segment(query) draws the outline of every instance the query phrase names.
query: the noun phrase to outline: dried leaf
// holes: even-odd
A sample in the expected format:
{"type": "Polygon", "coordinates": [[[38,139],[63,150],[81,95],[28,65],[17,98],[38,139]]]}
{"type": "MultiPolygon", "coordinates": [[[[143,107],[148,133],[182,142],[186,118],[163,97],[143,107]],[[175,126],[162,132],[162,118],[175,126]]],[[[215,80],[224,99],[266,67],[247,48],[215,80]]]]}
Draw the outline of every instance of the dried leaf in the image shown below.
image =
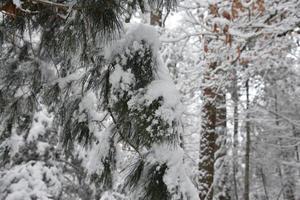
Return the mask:
{"type": "Polygon", "coordinates": [[[17,10],[16,5],[11,2],[10,2],[6,4],[1,7],[0,10],[3,11],[8,15],[15,17],[17,12],[17,10]]]}
{"type": "Polygon", "coordinates": [[[208,53],[208,46],[206,42],[204,45],[204,52],[207,53],[208,53]]]}
{"type": "Polygon", "coordinates": [[[229,12],[225,11],[223,11],[222,16],[227,19],[230,20],[231,20],[231,16],[229,12]]]}
{"type": "Polygon", "coordinates": [[[245,9],[244,8],[241,2],[239,1],[241,0],[233,0],[233,5],[234,7],[242,12],[244,12],[245,9]]]}
{"type": "Polygon", "coordinates": [[[209,7],[209,9],[212,15],[214,16],[218,16],[218,8],[216,4],[210,4],[209,7]]]}
{"type": "Polygon", "coordinates": [[[225,44],[229,44],[230,47],[232,44],[232,35],[230,34],[226,34],[225,37],[225,44]]]}
{"type": "Polygon", "coordinates": [[[264,13],[265,9],[265,4],[264,0],[257,0],[258,10],[259,12],[264,13]]]}
{"type": "Polygon", "coordinates": [[[223,29],[223,31],[225,34],[228,33],[229,27],[230,26],[226,25],[225,26],[223,29]]]}
{"type": "Polygon", "coordinates": [[[239,45],[237,48],[237,58],[239,59],[241,54],[241,50],[239,45]]]}
{"type": "Polygon", "coordinates": [[[241,58],[239,61],[240,65],[245,65],[249,64],[250,61],[249,60],[245,58],[241,58]]]}
{"type": "Polygon", "coordinates": [[[215,33],[219,33],[219,29],[217,24],[214,24],[213,29],[214,34],[215,33]]]}
{"type": "Polygon", "coordinates": [[[232,7],[231,12],[233,20],[234,19],[238,17],[238,10],[232,7]]]}

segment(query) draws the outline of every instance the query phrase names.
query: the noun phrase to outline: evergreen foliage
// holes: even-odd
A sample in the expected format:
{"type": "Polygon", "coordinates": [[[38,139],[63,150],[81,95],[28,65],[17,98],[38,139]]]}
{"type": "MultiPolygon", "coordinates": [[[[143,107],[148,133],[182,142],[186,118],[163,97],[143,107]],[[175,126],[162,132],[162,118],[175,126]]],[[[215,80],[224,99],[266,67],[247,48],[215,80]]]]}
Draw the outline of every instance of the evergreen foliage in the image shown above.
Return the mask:
{"type": "MultiPolygon", "coordinates": [[[[154,81],[161,81],[158,74],[161,64],[158,58],[157,45],[148,40],[150,38],[132,40],[120,47],[125,54],[117,53],[110,57],[105,56],[105,46],[118,38],[122,38],[122,19],[126,12],[124,8],[128,1],[61,1],[57,2],[45,1],[20,1],[21,5],[15,5],[13,1],[4,1],[1,6],[1,11],[5,13],[1,19],[1,80],[0,84],[1,104],[1,159],[1,173],[8,173],[8,169],[34,162],[50,162],[46,167],[54,166],[63,170],[64,176],[58,178],[61,194],[46,194],[51,198],[63,197],[67,199],[77,197],[90,199],[94,198],[98,199],[107,191],[115,190],[114,176],[116,172],[117,144],[122,144],[135,151],[141,163],[133,163],[136,169],[128,174],[127,183],[122,191],[129,189],[136,192],[138,199],[176,199],[163,178],[172,167],[168,162],[168,158],[163,161],[153,159],[153,145],[167,143],[172,148],[179,148],[178,130],[181,121],[176,117],[165,116],[164,112],[174,112],[177,105],[170,105],[164,94],[152,95],[151,90],[154,81]],[[98,155],[100,161],[99,170],[88,176],[81,164],[86,159],[78,155],[78,146],[84,146],[87,151],[99,143],[108,147],[98,155]],[[75,188],[86,185],[89,176],[96,188],[86,187],[86,195],[75,188]],[[42,112],[51,115],[51,123],[40,120],[37,114],[42,112]],[[9,145],[14,137],[21,138],[20,148],[16,149],[9,145]],[[103,142],[99,137],[105,129],[109,134],[103,142]],[[67,184],[68,177],[73,177],[78,186],[67,184]],[[117,80],[118,70],[128,75],[117,80]],[[142,193],[138,193],[142,181],[145,186],[142,193]],[[39,154],[44,143],[49,143],[43,150],[43,154],[39,154]],[[103,113],[104,118],[100,117],[98,113],[103,113]],[[108,130],[105,124],[110,124],[108,130]],[[8,7],[13,6],[13,11],[8,7]],[[91,102],[91,97],[96,99],[91,102]]],[[[136,9],[140,8],[143,12],[145,4],[160,4],[171,10],[175,5],[175,1],[134,1],[130,4],[136,9]]],[[[3,192],[8,195],[10,185],[3,192]]],[[[184,162],[180,156],[178,162],[184,162]]],[[[5,174],[0,180],[5,180],[5,174]]]]}

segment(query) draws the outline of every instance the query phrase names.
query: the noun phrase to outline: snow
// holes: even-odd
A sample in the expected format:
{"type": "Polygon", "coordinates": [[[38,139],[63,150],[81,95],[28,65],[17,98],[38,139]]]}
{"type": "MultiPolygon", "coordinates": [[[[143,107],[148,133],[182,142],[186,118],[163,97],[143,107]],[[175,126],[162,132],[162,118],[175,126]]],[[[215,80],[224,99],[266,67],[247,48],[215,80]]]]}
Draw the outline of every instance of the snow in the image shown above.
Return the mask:
{"type": "MultiPolygon", "coordinates": [[[[180,99],[180,95],[175,86],[170,76],[167,68],[158,54],[159,43],[157,34],[155,29],[146,25],[133,25],[127,29],[124,38],[116,42],[107,49],[106,58],[110,61],[117,56],[116,64],[110,78],[110,83],[112,84],[112,88],[116,90],[116,92],[128,91],[132,94],[131,98],[127,103],[129,109],[140,109],[144,106],[148,106],[152,104],[152,102],[161,98],[160,105],[154,114],[171,126],[165,132],[157,133],[155,135],[163,134],[165,137],[172,134],[179,134],[172,129],[179,129],[179,127],[173,127],[175,121],[177,126],[180,126],[180,118],[183,112],[183,108],[180,99]],[[131,74],[129,70],[125,71],[122,68],[121,64],[126,64],[126,60],[122,56],[125,50],[126,55],[130,55],[131,51],[135,52],[140,50],[142,48],[141,43],[142,40],[149,44],[151,49],[153,52],[153,64],[152,69],[154,76],[154,80],[150,82],[147,86],[136,91],[130,91],[130,85],[134,82],[134,78],[138,78],[131,74]]],[[[167,186],[170,193],[174,195],[174,200],[182,194],[173,194],[176,189],[180,188],[180,192],[182,192],[187,199],[198,199],[198,194],[196,188],[190,180],[185,170],[186,168],[183,162],[184,156],[184,150],[178,145],[172,146],[164,143],[153,144],[150,150],[144,149],[147,162],[154,164],[158,163],[162,165],[162,164],[166,163],[168,167],[167,171],[164,177],[164,181],[167,186]]],[[[158,121],[153,119],[152,124],[145,129],[151,134],[152,128],[158,121]]],[[[118,99],[113,100],[118,101],[118,99]]],[[[174,137],[179,137],[178,135],[174,137]]]]}
{"type": "MultiPolygon", "coordinates": [[[[95,93],[91,91],[88,91],[83,97],[80,103],[79,104],[79,113],[81,114],[86,113],[88,116],[88,121],[95,121],[100,120],[103,118],[103,114],[99,112],[97,107],[98,105],[98,100],[95,93]]],[[[93,128],[92,127],[88,127],[91,128],[93,131],[93,128]]]]}
{"type": "Polygon", "coordinates": [[[148,86],[147,90],[147,94],[146,92],[145,97],[149,103],[150,102],[151,102],[159,97],[163,97],[164,103],[164,105],[166,105],[170,107],[176,107],[179,103],[180,105],[180,97],[179,93],[176,89],[174,84],[172,82],[164,80],[155,80],[148,86]]]}
{"type": "Polygon", "coordinates": [[[54,81],[57,77],[58,75],[55,68],[54,64],[49,63],[41,61],[39,61],[40,63],[40,68],[42,76],[42,78],[43,82],[47,82],[46,83],[54,81]]]}
{"type": "Polygon", "coordinates": [[[27,137],[27,140],[28,142],[35,141],[39,138],[37,137],[44,135],[46,132],[47,128],[51,127],[52,125],[53,116],[47,112],[46,108],[45,107],[41,107],[43,108],[38,112],[35,113],[33,119],[34,119],[32,124],[31,128],[27,137]]]}
{"type": "Polygon", "coordinates": [[[113,67],[115,68],[112,74],[110,75],[109,79],[113,89],[117,88],[121,88],[124,91],[129,91],[130,87],[131,84],[134,83],[134,75],[132,74],[130,69],[129,69],[126,71],[125,72],[119,64],[117,64],[113,67]]]}
{"type": "Polygon", "coordinates": [[[24,144],[24,140],[22,136],[17,134],[16,130],[17,129],[13,128],[11,137],[10,137],[8,141],[8,145],[10,148],[10,152],[11,156],[15,156],[18,152],[21,146],[22,147],[24,144]]]}
{"type": "Polygon", "coordinates": [[[108,191],[104,192],[104,193],[101,198],[100,200],[116,200],[116,198],[114,198],[111,192],[108,191]]]}
{"type": "Polygon", "coordinates": [[[0,171],[0,199],[11,200],[31,200],[34,196],[41,200],[49,200],[54,198],[52,197],[57,197],[59,194],[61,186],[60,182],[58,178],[58,174],[61,173],[57,168],[53,167],[48,167],[45,163],[40,161],[36,162],[32,161],[27,163],[16,166],[10,169],[6,172],[0,171]]]}
{"type": "Polygon", "coordinates": [[[125,33],[122,37],[122,39],[115,41],[110,45],[108,45],[105,49],[105,59],[110,60],[116,55],[121,54],[123,53],[124,49],[124,47],[127,47],[132,45],[135,49],[139,47],[139,42],[144,41],[142,40],[147,41],[147,42],[151,47],[154,55],[157,55],[159,48],[159,39],[158,41],[159,36],[155,29],[152,26],[143,24],[128,24],[125,28],[125,33]]]}
{"type": "Polygon", "coordinates": [[[16,7],[20,8],[21,7],[21,3],[20,0],[13,0],[13,4],[17,6],[16,7]]]}
{"type": "MultiPolygon", "coordinates": [[[[189,178],[186,171],[189,167],[184,165],[183,160],[184,152],[182,148],[178,146],[174,146],[165,144],[161,145],[162,144],[154,144],[152,148],[153,153],[147,161],[154,163],[158,162],[158,163],[162,164],[166,163],[168,167],[163,179],[168,188],[168,189],[171,194],[179,187],[181,192],[187,196],[183,199],[198,200],[198,194],[197,190],[189,178]]],[[[173,198],[176,199],[182,197],[179,193],[178,196],[175,195],[173,198]]]]}
{"type": "Polygon", "coordinates": [[[101,173],[104,168],[103,164],[102,163],[102,159],[106,157],[108,155],[110,146],[110,138],[111,130],[109,129],[104,129],[106,130],[96,132],[97,141],[93,143],[93,144],[90,151],[88,152],[87,156],[88,157],[84,159],[85,161],[85,166],[87,170],[90,175],[96,172],[98,172],[98,174],[102,174],[101,173]]]}
{"type": "MultiPolygon", "coordinates": [[[[165,28],[139,24],[126,24],[125,29],[116,40],[108,44],[102,43],[104,35],[100,34],[94,38],[93,24],[89,23],[91,18],[83,18],[85,10],[77,12],[77,1],[72,0],[56,5],[67,8],[67,12],[58,16],[66,20],[65,24],[58,23],[53,29],[45,24],[38,26],[39,4],[53,4],[47,0],[42,0],[32,11],[22,8],[24,0],[12,0],[18,9],[33,14],[26,17],[25,30],[13,29],[14,37],[5,37],[1,37],[0,76],[0,159],[0,196],[0,200],[65,199],[93,199],[110,200],[141,199],[149,179],[149,168],[167,166],[162,179],[173,199],[199,199],[198,195],[208,188],[214,189],[214,199],[224,192],[223,188],[232,190],[232,177],[237,179],[237,194],[241,199],[243,190],[241,184],[246,165],[244,161],[245,124],[251,122],[251,179],[250,190],[252,199],[273,199],[284,198],[287,180],[295,194],[294,199],[299,199],[300,184],[299,175],[300,91],[299,52],[299,0],[278,1],[268,0],[241,0],[233,1],[211,0],[189,0],[178,2],[179,8],[174,16],[168,15],[165,28]],[[73,140],[67,155],[62,151],[64,134],[63,129],[67,119],[72,123],[83,122],[88,124],[90,142],[84,146],[73,140]],[[98,182],[88,183],[94,174],[101,174],[104,168],[103,161],[111,152],[111,144],[116,152],[116,169],[112,170],[113,188],[99,186],[98,182]],[[136,160],[142,160],[145,164],[138,186],[131,191],[123,188],[125,172],[133,166],[136,160]],[[56,83],[60,88],[57,100],[48,107],[42,104],[45,92],[56,83]],[[221,108],[226,108],[226,126],[218,122],[212,127],[205,127],[210,120],[207,114],[215,118],[221,108]],[[148,66],[129,66],[133,56],[143,56],[151,49],[152,58],[140,59],[148,66]],[[77,49],[71,53],[66,28],[78,36],[77,49]],[[206,183],[198,180],[211,174],[204,166],[210,161],[214,163],[213,183],[206,183]],[[61,55],[46,42],[40,40],[45,38],[61,41],[61,55]],[[148,79],[138,86],[139,73],[137,69],[146,69],[148,79]],[[108,106],[103,100],[103,86],[109,81],[108,106]],[[250,82],[250,110],[247,105],[245,81],[250,82]],[[219,106],[217,95],[226,93],[225,106],[219,106]],[[23,59],[17,57],[25,43],[29,44],[23,59]],[[125,100],[124,108],[120,114],[115,106],[120,100],[125,100]],[[94,193],[91,198],[79,197],[81,191],[88,194],[89,188],[94,193]],[[218,134],[217,141],[208,137],[203,137],[202,133],[218,134]],[[127,123],[125,128],[128,134],[121,135],[122,123],[124,119],[127,123]],[[69,106],[77,110],[72,113],[60,111],[69,106]],[[238,136],[232,136],[233,123],[239,131],[238,136]],[[227,93],[237,92],[237,102],[227,93]],[[26,126],[23,114],[33,121],[26,126]],[[165,43],[160,46],[159,36],[164,36],[165,43]],[[206,87],[211,95],[201,94],[206,87]],[[145,139],[147,144],[130,138],[145,139]],[[232,175],[234,167],[238,168],[236,176],[232,175]],[[213,12],[211,5],[218,9],[218,14],[213,12]],[[16,65],[16,73],[11,69],[11,64],[16,65]],[[57,30],[52,37],[46,33],[57,30]],[[233,112],[233,102],[239,112],[233,112]],[[27,107],[27,103],[35,103],[31,111],[31,105],[27,107]],[[84,35],[80,32],[81,28],[87,30],[84,35]],[[203,148],[207,148],[207,153],[200,152],[203,148]],[[233,41],[227,41],[229,33],[233,41]],[[209,67],[214,62],[218,67],[209,67]],[[17,105],[12,110],[10,105],[17,105]],[[109,77],[106,81],[106,71],[109,77]]],[[[0,28],[5,36],[13,20],[5,20],[5,26],[0,28]]],[[[146,12],[146,19],[149,24],[150,13],[146,12]]],[[[135,15],[135,10],[130,8],[129,13],[135,15]]],[[[7,19],[11,17],[3,16],[0,21],[7,19]]],[[[140,1],[130,0],[129,4],[140,1]]]]}
{"type": "MultiPolygon", "coordinates": [[[[127,61],[123,53],[125,49],[126,54],[130,55],[130,48],[132,47],[132,51],[139,51],[142,47],[140,43],[142,40],[149,44],[153,54],[153,71],[155,80],[150,83],[146,88],[146,94],[136,94],[129,100],[128,105],[130,109],[139,105],[149,105],[160,97],[163,97],[162,106],[155,112],[158,116],[162,117],[171,125],[175,118],[179,118],[183,111],[180,99],[180,95],[171,79],[167,68],[158,54],[159,42],[159,38],[155,28],[147,25],[135,24],[127,27],[127,31],[122,39],[117,41],[106,50],[106,58],[109,62],[114,57],[117,63],[114,65],[114,69],[110,77],[110,81],[112,88],[120,92],[129,91],[131,83],[134,83],[136,77],[131,72],[129,68],[126,72],[123,70],[121,65],[126,63],[127,61]]],[[[117,97],[114,97],[114,101],[118,101],[117,97]]]]}
{"type": "Polygon", "coordinates": [[[73,81],[78,81],[82,76],[82,72],[83,71],[79,70],[75,72],[66,76],[67,77],[59,78],[53,81],[53,85],[55,83],[58,83],[60,88],[62,89],[69,83],[73,81]]]}
{"type": "Polygon", "coordinates": [[[43,142],[39,141],[38,143],[37,141],[37,151],[39,154],[40,155],[45,155],[46,151],[50,146],[48,142],[43,142]]]}
{"type": "Polygon", "coordinates": [[[27,86],[22,86],[24,87],[19,87],[16,92],[15,97],[21,97],[25,98],[29,96],[30,94],[30,88],[27,86]]]}

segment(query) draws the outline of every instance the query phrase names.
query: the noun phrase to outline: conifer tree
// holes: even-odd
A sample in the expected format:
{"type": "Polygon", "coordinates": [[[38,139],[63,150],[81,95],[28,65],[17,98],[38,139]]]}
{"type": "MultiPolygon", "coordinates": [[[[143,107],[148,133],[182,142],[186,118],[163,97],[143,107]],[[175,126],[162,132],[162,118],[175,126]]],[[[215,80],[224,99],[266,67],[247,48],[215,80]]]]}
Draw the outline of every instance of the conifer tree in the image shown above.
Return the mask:
{"type": "MultiPolygon", "coordinates": [[[[0,169],[5,172],[0,181],[5,179],[9,168],[20,166],[20,162],[25,165],[35,160],[39,163],[43,159],[35,155],[40,149],[32,150],[33,156],[20,155],[23,159],[19,162],[9,162],[14,159],[13,148],[7,143],[15,137],[36,142],[41,139],[52,144],[48,147],[56,150],[48,157],[45,166],[60,168],[65,176],[56,179],[63,186],[60,193],[50,193],[47,188],[44,195],[54,198],[72,198],[73,194],[82,199],[104,198],[109,192],[112,199],[119,192],[127,195],[127,191],[133,191],[133,199],[194,199],[196,191],[186,174],[183,162],[183,152],[180,146],[180,103],[176,91],[159,58],[157,36],[150,27],[136,26],[128,28],[123,35],[123,17],[137,8],[143,10],[145,4],[160,4],[170,9],[175,5],[174,1],[100,1],[95,0],[87,1],[14,1],[6,0],[1,6],[1,10],[4,14],[1,20],[1,34],[3,38],[1,60],[1,108],[1,146],[4,150],[1,157],[8,162],[0,169]],[[116,189],[115,176],[117,172],[117,156],[119,143],[136,152],[134,158],[128,164],[127,176],[121,190],[116,189]],[[97,169],[92,175],[82,165],[88,158],[82,157],[77,149],[85,146],[88,153],[90,148],[96,148],[98,164],[97,169]],[[69,187],[65,181],[69,176],[74,177],[79,186],[83,186],[91,180],[96,188],[85,188],[85,194],[75,187],[69,187]],[[51,129],[54,138],[43,137],[44,133],[35,132],[35,137],[30,137],[30,128],[38,122],[41,129],[51,129]],[[50,125],[35,115],[41,108],[45,109],[52,117],[50,125]],[[167,87],[168,91],[162,91],[162,84],[167,87]],[[126,6],[133,9],[124,11],[126,6]]],[[[7,198],[8,193],[11,182],[3,191],[7,198]]]]}

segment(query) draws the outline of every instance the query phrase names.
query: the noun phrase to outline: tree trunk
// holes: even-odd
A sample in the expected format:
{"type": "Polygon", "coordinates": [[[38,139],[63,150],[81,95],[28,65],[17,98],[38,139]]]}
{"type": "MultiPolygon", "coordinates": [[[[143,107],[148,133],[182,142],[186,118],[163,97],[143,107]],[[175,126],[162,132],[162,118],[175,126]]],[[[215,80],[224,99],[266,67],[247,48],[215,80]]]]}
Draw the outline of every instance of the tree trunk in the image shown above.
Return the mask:
{"type": "Polygon", "coordinates": [[[247,80],[246,83],[246,105],[247,109],[246,124],[246,141],[245,160],[245,171],[244,190],[244,200],[249,200],[250,188],[250,141],[250,122],[249,109],[250,105],[249,100],[249,80],[247,80]]]}
{"type": "Polygon", "coordinates": [[[217,200],[231,200],[230,193],[231,189],[230,184],[229,178],[230,180],[229,171],[229,163],[227,160],[227,120],[226,116],[227,112],[226,107],[226,95],[224,91],[218,91],[216,99],[216,144],[214,164],[214,169],[215,173],[214,178],[214,189],[213,198],[217,200]]]}
{"type": "MultiPolygon", "coordinates": [[[[214,156],[216,148],[216,124],[217,112],[215,99],[216,97],[216,88],[209,86],[204,86],[203,91],[203,96],[202,119],[202,125],[200,143],[200,152],[199,173],[200,171],[199,180],[199,196],[200,200],[212,200],[213,196],[213,191],[214,169],[214,156]]],[[[211,63],[206,66],[203,81],[204,85],[209,83],[212,76],[212,71],[216,68],[216,63],[211,63]]]]}
{"type": "MultiPolygon", "coordinates": [[[[300,161],[300,159],[298,146],[297,144],[295,147],[295,158],[297,163],[299,163],[300,161]]],[[[295,137],[299,137],[299,134],[296,130],[295,126],[293,124],[292,130],[293,128],[293,136],[295,137]]]]}
{"type": "Polygon", "coordinates": [[[238,152],[237,154],[238,140],[238,127],[239,129],[238,108],[239,97],[238,90],[238,84],[237,73],[235,69],[233,72],[234,77],[233,84],[232,98],[234,102],[234,112],[233,116],[234,120],[233,135],[233,163],[232,167],[233,171],[233,178],[234,194],[235,200],[239,200],[238,196],[237,179],[237,169],[238,164],[237,160],[238,152]]]}

